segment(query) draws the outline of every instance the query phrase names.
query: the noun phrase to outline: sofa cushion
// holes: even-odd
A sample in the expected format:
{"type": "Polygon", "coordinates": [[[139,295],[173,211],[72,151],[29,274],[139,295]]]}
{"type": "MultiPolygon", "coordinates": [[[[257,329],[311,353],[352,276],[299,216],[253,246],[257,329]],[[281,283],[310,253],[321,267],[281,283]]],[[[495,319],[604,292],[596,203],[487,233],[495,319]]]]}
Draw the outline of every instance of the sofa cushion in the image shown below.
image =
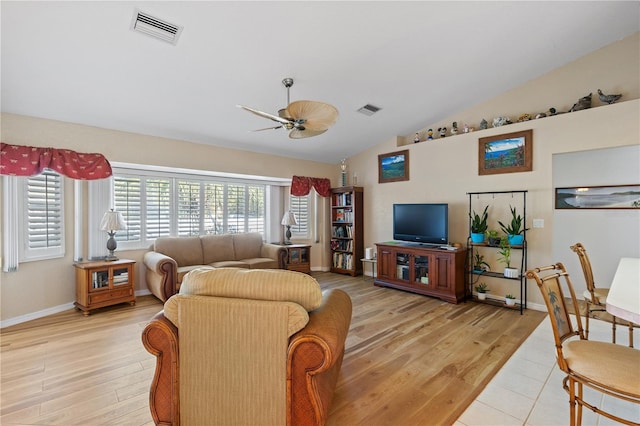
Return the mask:
{"type": "Polygon", "coordinates": [[[222,268],[211,270],[196,269],[185,276],[180,289],[180,294],[187,295],[199,295],[240,298],[259,300],[284,301],[294,302],[304,307],[307,311],[311,311],[319,307],[322,301],[322,291],[317,281],[309,275],[297,272],[285,270],[242,269],[232,268],[222,268]]]}
{"type": "Polygon", "coordinates": [[[209,269],[213,269],[213,267],[208,265],[191,265],[187,266],[182,266],[177,268],[177,281],[178,283],[182,283],[184,276],[192,270],[201,268],[211,270],[209,269]]]}
{"type": "Polygon", "coordinates": [[[203,251],[203,264],[209,264],[220,261],[229,260],[235,260],[240,259],[234,256],[234,251],[233,234],[222,234],[218,235],[206,235],[199,237],[201,240],[203,251]]]}
{"type": "Polygon", "coordinates": [[[154,251],[164,254],[174,259],[178,266],[200,265],[204,264],[202,245],[200,241],[200,237],[158,237],[154,243],[154,251]]]}
{"type": "Polygon", "coordinates": [[[243,259],[242,261],[247,264],[249,269],[278,269],[279,265],[278,266],[278,261],[270,258],[264,258],[253,258],[243,259]]]}
{"type": "Polygon", "coordinates": [[[261,249],[263,242],[261,234],[257,233],[245,233],[241,234],[233,234],[233,243],[235,254],[235,260],[240,260],[261,257],[261,249]]]}
{"type": "Polygon", "coordinates": [[[242,268],[247,269],[251,266],[247,262],[239,260],[224,260],[222,261],[214,262],[208,265],[215,268],[242,268]]]}

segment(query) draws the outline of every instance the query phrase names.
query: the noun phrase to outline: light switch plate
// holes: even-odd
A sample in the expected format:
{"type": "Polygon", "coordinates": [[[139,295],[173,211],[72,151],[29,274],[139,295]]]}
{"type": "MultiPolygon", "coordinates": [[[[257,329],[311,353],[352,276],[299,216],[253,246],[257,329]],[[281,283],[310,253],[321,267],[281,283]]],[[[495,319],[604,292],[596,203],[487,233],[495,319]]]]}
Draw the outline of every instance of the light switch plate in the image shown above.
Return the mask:
{"type": "Polygon", "coordinates": [[[544,219],[533,219],[533,228],[544,228],[544,219]]]}

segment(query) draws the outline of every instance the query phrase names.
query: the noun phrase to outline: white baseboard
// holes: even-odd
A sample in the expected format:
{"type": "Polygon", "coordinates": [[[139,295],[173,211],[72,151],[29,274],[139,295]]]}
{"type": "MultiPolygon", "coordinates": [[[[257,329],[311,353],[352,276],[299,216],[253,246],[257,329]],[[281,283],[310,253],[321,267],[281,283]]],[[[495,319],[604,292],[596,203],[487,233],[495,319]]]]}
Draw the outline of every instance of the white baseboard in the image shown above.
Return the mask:
{"type": "MultiPolygon", "coordinates": [[[[66,304],[60,305],[35,312],[15,317],[0,321],[0,329],[29,321],[62,312],[70,309],[74,309],[74,304],[75,303],[71,302],[66,304]]],[[[137,290],[135,293],[136,297],[148,295],[152,294],[147,288],[142,290],[137,290]]]]}
{"type": "Polygon", "coordinates": [[[75,308],[73,302],[71,302],[66,304],[60,305],[35,312],[7,319],[0,322],[0,328],[3,328],[18,324],[47,316],[75,308]]]}

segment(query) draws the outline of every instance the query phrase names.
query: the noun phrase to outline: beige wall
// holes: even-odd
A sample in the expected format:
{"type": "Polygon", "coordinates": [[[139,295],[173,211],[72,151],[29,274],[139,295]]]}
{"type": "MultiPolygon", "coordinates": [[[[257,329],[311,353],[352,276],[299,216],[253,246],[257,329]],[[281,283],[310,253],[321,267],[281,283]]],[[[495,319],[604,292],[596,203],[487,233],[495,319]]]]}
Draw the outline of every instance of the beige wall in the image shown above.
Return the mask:
{"type": "MultiPolygon", "coordinates": [[[[335,165],[286,158],[167,139],[5,113],[1,115],[2,141],[11,144],[66,148],[83,152],[101,152],[112,162],[121,162],[233,173],[281,178],[290,178],[294,175],[328,177],[336,185],[338,175],[335,165]]],[[[73,181],[65,178],[65,226],[66,254],[64,258],[43,261],[20,263],[18,273],[0,273],[1,317],[2,321],[35,313],[39,316],[75,301],[75,280],[73,264],[74,223],[73,212],[73,181]]],[[[145,250],[128,251],[118,250],[119,257],[137,260],[136,290],[146,290],[144,271],[140,264],[145,250]]],[[[312,259],[314,270],[328,264],[325,251],[314,245],[312,259]]]]}
{"type": "MultiPolygon", "coordinates": [[[[526,112],[543,111],[554,104],[560,111],[565,98],[566,110],[582,95],[594,92],[593,108],[582,111],[449,137],[439,140],[411,143],[413,136],[399,137],[383,142],[374,148],[349,159],[350,174],[357,173],[358,184],[365,187],[365,247],[373,247],[375,242],[392,240],[392,203],[415,202],[446,202],[450,204],[450,241],[464,243],[468,233],[468,192],[515,190],[527,190],[527,226],[532,227],[532,218],[544,219],[544,228],[530,230],[527,234],[529,249],[528,263],[530,267],[546,265],[558,260],[552,258],[553,211],[552,154],[640,144],[640,136],[640,36],[635,35],[567,65],[527,84],[442,122],[449,127],[452,121],[478,123],[484,116],[488,121],[496,115],[516,115],[526,112]],[[478,176],[478,138],[512,132],[533,128],[533,172],[478,176]],[[410,181],[378,184],[377,155],[408,148],[410,152],[410,181]],[[604,106],[596,97],[598,87],[606,93],[626,93],[623,102],[604,106]]],[[[490,284],[494,295],[500,296],[513,291],[505,281],[490,284]]],[[[529,301],[542,307],[543,302],[534,283],[528,285],[529,301]]],[[[498,212],[490,220],[490,226],[495,227],[495,220],[509,220],[507,209],[502,217],[498,212]]],[[[615,250],[615,240],[621,235],[611,235],[611,241],[601,243],[615,250]]],[[[625,237],[638,239],[638,235],[625,237]]]]}
{"type": "MultiPolygon", "coordinates": [[[[535,113],[553,106],[560,110],[567,109],[582,95],[600,88],[607,93],[624,93],[623,102],[605,107],[595,97],[592,109],[433,141],[406,145],[404,136],[386,141],[349,159],[349,174],[357,173],[358,183],[365,191],[365,246],[372,246],[377,242],[391,239],[391,205],[397,202],[446,202],[450,204],[450,232],[452,241],[464,242],[467,235],[467,192],[524,189],[529,191],[527,216],[529,228],[533,218],[544,219],[546,227],[529,232],[529,265],[550,264],[553,222],[552,154],[639,144],[640,140],[639,35],[636,34],[540,78],[441,122],[449,127],[452,121],[477,125],[481,118],[489,119],[496,115],[516,116],[524,112],[535,113]],[[478,137],[533,128],[534,155],[532,172],[484,176],[477,176],[478,137]],[[405,148],[410,150],[411,176],[408,182],[378,184],[377,155],[405,148]]],[[[337,166],[214,147],[9,114],[2,114],[2,141],[13,144],[62,147],[87,152],[102,152],[112,161],[157,165],[288,178],[295,174],[330,177],[335,185],[340,172],[337,166]]],[[[21,264],[18,273],[0,273],[1,321],[34,313],[43,313],[74,300],[74,280],[72,263],[73,231],[71,215],[66,222],[67,254],[66,258],[21,264]]],[[[314,247],[312,258],[314,269],[330,266],[325,244],[314,247]]],[[[529,286],[529,301],[541,303],[535,288],[529,286]]],[[[143,251],[120,253],[140,262],[143,251]]],[[[139,267],[137,289],[146,288],[139,267]]],[[[494,294],[503,295],[507,290],[496,283],[494,294]]],[[[67,211],[73,212],[72,198],[67,196],[67,211]]],[[[67,193],[72,194],[72,184],[67,182],[67,193]]]]}

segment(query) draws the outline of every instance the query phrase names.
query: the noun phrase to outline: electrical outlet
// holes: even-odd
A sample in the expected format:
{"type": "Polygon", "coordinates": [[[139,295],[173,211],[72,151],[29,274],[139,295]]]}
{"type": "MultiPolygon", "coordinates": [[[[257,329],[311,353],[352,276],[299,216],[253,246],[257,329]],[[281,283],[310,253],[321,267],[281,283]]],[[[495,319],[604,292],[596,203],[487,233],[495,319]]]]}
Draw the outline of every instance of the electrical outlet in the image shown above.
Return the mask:
{"type": "Polygon", "coordinates": [[[533,219],[533,228],[544,228],[544,219],[533,219]]]}

